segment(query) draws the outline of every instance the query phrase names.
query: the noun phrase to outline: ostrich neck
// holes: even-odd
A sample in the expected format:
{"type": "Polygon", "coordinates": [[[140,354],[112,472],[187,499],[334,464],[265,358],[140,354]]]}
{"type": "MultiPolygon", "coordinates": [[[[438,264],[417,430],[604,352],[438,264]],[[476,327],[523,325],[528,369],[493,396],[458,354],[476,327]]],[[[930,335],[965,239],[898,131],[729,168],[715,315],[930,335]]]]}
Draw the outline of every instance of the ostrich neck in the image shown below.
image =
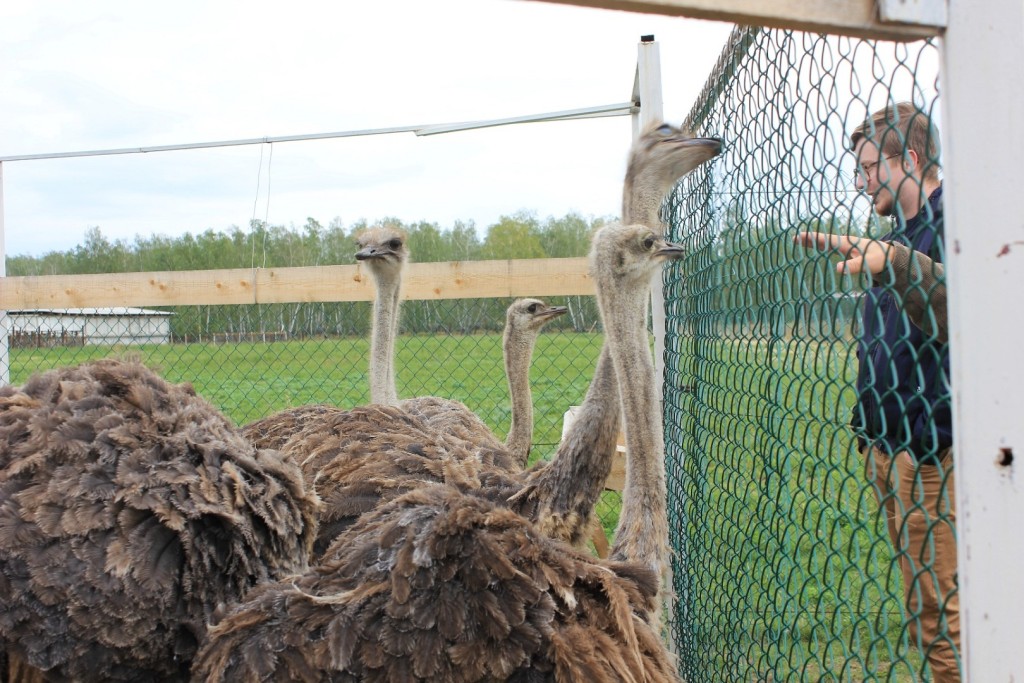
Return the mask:
{"type": "Polygon", "coordinates": [[[533,433],[533,414],[532,395],[529,380],[529,367],[535,341],[534,337],[524,338],[506,333],[504,340],[504,353],[505,369],[510,393],[511,407],[511,425],[505,444],[521,468],[525,467],[530,451],[533,433]]]}
{"type": "Polygon", "coordinates": [[[522,498],[523,514],[539,522],[545,534],[578,545],[587,537],[592,513],[611,470],[620,422],[620,403],[614,365],[606,342],[602,348],[589,389],[572,425],[551,461],[534,467],[529,473],[528,483],[532,493],[522,498]]]}
{"type": "Polygon", "coordinates": [[[393,405],[397,404],[397,395],[394,368],[395,340],[398,326],[400,277],[388,278],[376,276],[377,290],[373,310],[373,327],[371,341],[370,376],[370,403],[393,405]]]}
{"type": "Polygon", "coordinates": [[[665,573],[668,556],[668,534],[664,453],[664,440],[655,384],[655,372],[644,322],[645,312],[646,286],[635,293],[612,287],[599,288],[599,299],[617,375],[628,379],[621,384],[622,409],[626,432],[627,454],[626,478],[621,513],[611,557],[642,563],[650,567],[661,577],[665,573]]]}
{"type": "Polygon", "coordinates": [[[623,198],[622,222],[627,225],[639,224],[648,226],[661,236],[665,233],[665,226],[659,216],[661,204],[671,187],[662,182],[652,182],[653,179],[646,177],[648,174],[630,169],[625,180],[623,198]]]}

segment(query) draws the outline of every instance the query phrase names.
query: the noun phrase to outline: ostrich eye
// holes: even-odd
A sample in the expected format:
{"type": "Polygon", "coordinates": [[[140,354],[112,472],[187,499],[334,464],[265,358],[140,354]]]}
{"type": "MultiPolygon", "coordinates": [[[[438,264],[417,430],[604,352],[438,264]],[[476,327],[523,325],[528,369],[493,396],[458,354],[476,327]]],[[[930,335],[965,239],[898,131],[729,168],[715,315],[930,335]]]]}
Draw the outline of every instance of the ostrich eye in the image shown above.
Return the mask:
{"type": "Polygon", "coordinates": [[[642,242],[643,247],[645,250],[649,250],[654,247],[655,239],[652,235],[648,235],[642,242]]]}
{"type": "Polygon", "coordinates": [[[665,123],[658,127],[657,132],[664,135],[669,135],[675,133],[674,129],[670,124],[665,123]]]}
{"type": "Polygon", "coordinates": [[[395,239],[391,239],[388,243],[389,248],[393,250],[399,249],[402,245],[402,241],[396,238],[395,239]]]}
{"type": "Polygon", "coordinates": [[[538,308],[538,304],[535,303],[530,305],[527,309],[527,310],[530,314],[534,314],[537,312],[538,308]]]}

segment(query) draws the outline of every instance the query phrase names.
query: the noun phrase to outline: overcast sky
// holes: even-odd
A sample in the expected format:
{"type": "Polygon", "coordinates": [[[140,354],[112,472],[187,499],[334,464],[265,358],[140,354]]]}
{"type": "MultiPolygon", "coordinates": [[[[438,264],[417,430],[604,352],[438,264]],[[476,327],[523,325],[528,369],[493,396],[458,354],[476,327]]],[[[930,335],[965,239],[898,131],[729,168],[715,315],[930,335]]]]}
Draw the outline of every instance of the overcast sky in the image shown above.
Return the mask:
{"type": "MultiPolygon", "coordinates": [[[[732,25],[517,0],[376,0],[372,2],[214,2],[186,0],[165,4],[105,0],[91,1],[0,2],[0,156],[186,143],[499,118],[624,102],[630,98],[640,35],[654,34],[660,46],[666,119],[681,122],[697,97],[727,38],[732,25]]],[[[337,216],[345,225],[392,216],[405,221],[428,220],[449,228],[456,220],[474,221],[480,234],[502,215],[526,209],[542,219],[575,211],[587,216],[617,215],[631,127],[629,117],[521,125],[419,138],[410,134],[60,160],[3,163],[6,250],[10,256],[68,249],[80,244],[88,227],[98,226],[110,239],[247,227],[252,217],[299,227],[311,216],[326,225],[337,216]]]]}

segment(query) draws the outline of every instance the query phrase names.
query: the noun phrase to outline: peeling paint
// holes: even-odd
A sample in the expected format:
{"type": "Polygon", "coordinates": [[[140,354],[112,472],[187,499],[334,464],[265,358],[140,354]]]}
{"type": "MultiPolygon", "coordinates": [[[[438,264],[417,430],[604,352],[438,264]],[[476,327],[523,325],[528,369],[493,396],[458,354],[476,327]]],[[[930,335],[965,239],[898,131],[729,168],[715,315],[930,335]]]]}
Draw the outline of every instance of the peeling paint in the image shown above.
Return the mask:
{"type": "Polygon", "coordinates": [[[1018,240],[1003,245],[999,252],[997,253],[996,257],[998,258],[1006,255],[1010,253],[1011,249],[1011,245],[1021,246],[1024,245],[1024,240],[1018,240]]]}

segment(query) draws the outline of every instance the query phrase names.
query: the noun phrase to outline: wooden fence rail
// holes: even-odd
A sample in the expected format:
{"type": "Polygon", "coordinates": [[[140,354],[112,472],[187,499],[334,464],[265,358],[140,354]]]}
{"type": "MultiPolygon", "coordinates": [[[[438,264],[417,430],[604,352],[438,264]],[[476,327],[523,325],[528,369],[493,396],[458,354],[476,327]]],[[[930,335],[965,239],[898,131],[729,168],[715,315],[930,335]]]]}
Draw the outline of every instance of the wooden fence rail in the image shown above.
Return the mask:
{"type": "MultiPolygon", "coordinates": [[[[368,301],[374,298],[373,280],[361,264],[311,267],[269,268],[47,276],[21,276],[0,278],[0,311],[44,308],[133,307],[356,301],[368,301]]],[[[402,297],[409,300],[430,300],[532,296],[590,295],[594,293],[593,283],[587,271],[587,259],[580,257],[512,260],[435,262],[409,264],[404,275],[402,297]]]]}

